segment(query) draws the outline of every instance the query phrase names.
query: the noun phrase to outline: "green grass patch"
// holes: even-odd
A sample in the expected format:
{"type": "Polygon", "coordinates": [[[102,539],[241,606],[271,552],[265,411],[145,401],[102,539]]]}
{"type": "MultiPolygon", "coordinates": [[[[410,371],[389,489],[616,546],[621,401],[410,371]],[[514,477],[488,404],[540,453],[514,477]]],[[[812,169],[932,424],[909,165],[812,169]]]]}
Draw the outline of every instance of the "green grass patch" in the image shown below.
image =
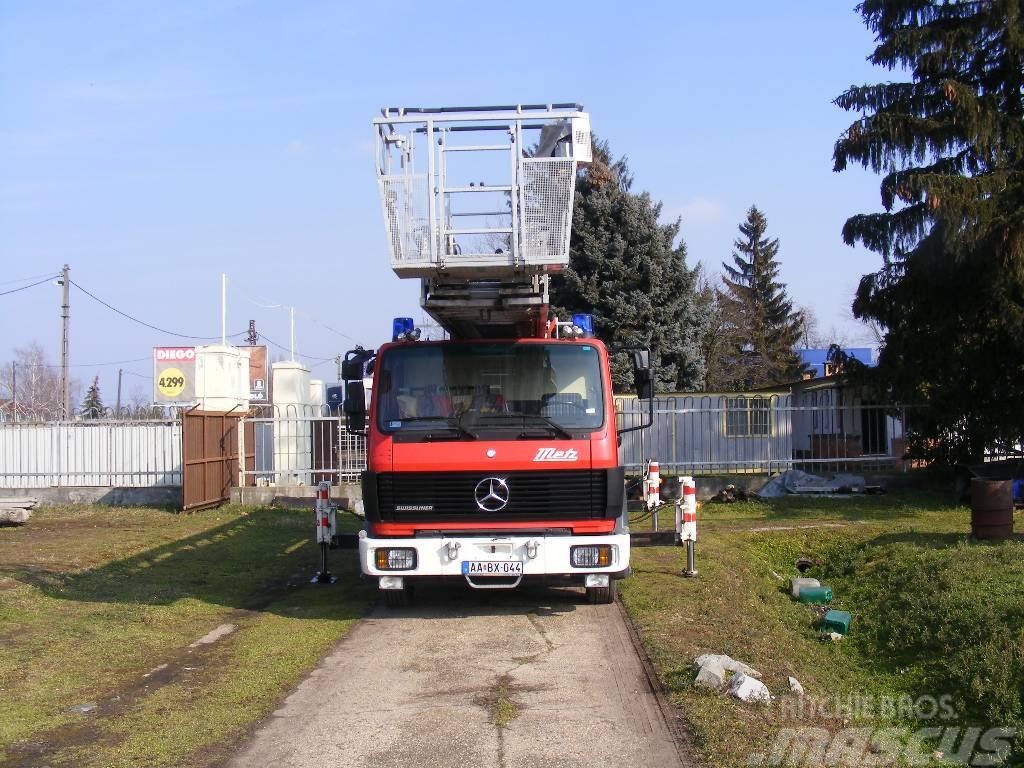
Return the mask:
{"type": "MultiPolygon", "coordinates": [[[[0,529],[0,753],[12,764],[123,766],[201,765],[223,757],[224,744],[232,744],[344,635],[373,599],[373,592],[355,578],[358,568],[351,550],[332,551],[330,565],[341,578],[332,588],[307,584],[319,561],[309,512],[231,507],[185,515],[160,510],[68,507],[39,511],[25,527],[0,529]],[[212,645],[191,649],[187,646],[225,622],[238,629],[212,645]],[[91,714],[77,714],[68,709],[90,701],[99,705],[91,714]]],[[[339,516],[340,523],[354,529],[355,518],[339,516]]]]}
{"type": "Polygon", "coordinates": [[[1024,699],[1024,540],[993,545],[968,541],[970,510],[946,504],[944,496],[917,490],[881,496],[834,499],[792,499],[701,507],[697,551],[698,580],[682,578],[683,552],[676,546],[633,550],[634,575],[621,584],[622,597],[672,695],[689,722],[710,765],[745,766],[752,755],[768,755],[781,729],[808,726],[835,732],[852,727],[895,727],[906,734],[924,726],[1020,726],[1024,699]],[[746,705],[720,694],[694,689],[692,659],[702,652],[726,653],[759,669],[777,701],[768,706],[746,705]],[[834,588],[834,607],[853,614],[851,635],[842,642],[821,642],[813,612],[788,597],[788,577],[796,575],[795,560],[804,555],[818,562],[807,574],[834,588]],[[802,704],[788,692],[788,675],[799,679],[809,696],[802,704]],[[933,718],[930,703],[915,708],[925,695],[946,702],[933,718]]]}

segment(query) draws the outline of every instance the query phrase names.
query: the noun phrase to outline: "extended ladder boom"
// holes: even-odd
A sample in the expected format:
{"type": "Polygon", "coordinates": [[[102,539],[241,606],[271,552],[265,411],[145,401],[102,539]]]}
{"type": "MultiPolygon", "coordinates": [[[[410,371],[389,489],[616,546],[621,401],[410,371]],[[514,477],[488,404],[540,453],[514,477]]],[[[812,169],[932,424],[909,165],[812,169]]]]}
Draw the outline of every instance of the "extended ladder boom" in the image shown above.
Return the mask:
{"type": "Polygon", "coordinates": [[[549,275],[567,265],[577,164],[592,160],[589,117],[577,103],[486,107],[386,108],[375,121],[377,173],[392,267],[399,277],[422,279],[421,306],[455,337],[539,336],[547,318],[549,275]]]}

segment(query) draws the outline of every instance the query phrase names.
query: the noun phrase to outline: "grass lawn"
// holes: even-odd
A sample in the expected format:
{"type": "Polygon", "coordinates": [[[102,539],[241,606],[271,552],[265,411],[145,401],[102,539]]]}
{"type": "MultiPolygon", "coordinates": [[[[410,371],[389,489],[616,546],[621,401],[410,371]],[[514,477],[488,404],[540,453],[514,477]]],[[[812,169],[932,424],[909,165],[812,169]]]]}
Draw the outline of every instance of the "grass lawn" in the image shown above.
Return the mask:
{"type": "MultiPolygon", "coordinates": [[[[184,515],[164,510],[73,506],[39,510],[25,527],[0,527],[0,763],[14,765],[130,766],[203,765],[216,763],[349,629],[376,596],[356,578],[358,567],[352,550],[331,551],[329,564],[340,580],[329,588],[307,584],[320,562],[310,512],[230,507],[184,515]],[[235,629],[214,642],[188,647],[225,623],[235,629]],[[95,703],[95,710],[82,714],[71,707],[95,703]]],[[[356,519],[339,513],[339,527],[356,528],[356,519]]]]}
{"type": "MultiPolygon", "coordinates": [[[[770,756],[778,734],[786,728],[823,728],[833,735],[845,729],[863,729],[869,745],[889,727],[898,743],[923,726],[1024,727],[1024,538],[996,545],[968,541],[970,509],[948,505],[948,494],[901,490],[884,496],[835,499],[789,498],[768,502],[702,505],[698,516],[697,579],[682,578],[683,554],[680,547],[636,548],[633,552],[634,575],[621,584],[622,597],[670,694],[684,715],[709,766],[748,766],[752,755],[770,756]],[[693,659],[703,652],[726,653],[758,669],[776,699],[769,705],[745,704],[724,695],[694,688],[693,659]],[[811,609],[789,599],[787,587],[800,555],[818,561],[807,574],[834,588],[834,608],[852,612],[851,634],[842,642],[821,642],[811,609]],[[789,691],[788,676],[797,677],[808,695],[802,702],[789,691]]],[[[920,751],[927,756],[937,748],[948,761],[959,742],[926,741],[920,751]]],[[[877,742],[865,752],[867,759],[886,757],[877,742]]],[[[663,529],[672,525],[668,511],[661,519],[663,529]]],[[[1022,741],[1018,737],[1015,758],[1020,759],[1022,741]]],[[[1018,512],[1017,531],[1024,529],[1024,520],[1018,512]]]]}

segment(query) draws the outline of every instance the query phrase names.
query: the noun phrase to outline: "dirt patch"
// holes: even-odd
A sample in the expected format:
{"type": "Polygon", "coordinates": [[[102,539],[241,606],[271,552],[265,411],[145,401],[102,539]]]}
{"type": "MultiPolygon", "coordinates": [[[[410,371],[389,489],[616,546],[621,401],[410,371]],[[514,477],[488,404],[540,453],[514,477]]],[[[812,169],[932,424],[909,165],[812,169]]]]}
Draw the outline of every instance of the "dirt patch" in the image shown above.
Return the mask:
{"type": "Polygon", "coordinates": [[[492,689],[479,695],[474,702],[488,710],[491,724],[500,729],[505,728],[520,715],[521,704],[513,700],[512,693],[518,690],[525,690],[524,686],[518,686],[514,684],[509,673],[498,676],[492,689]]]}

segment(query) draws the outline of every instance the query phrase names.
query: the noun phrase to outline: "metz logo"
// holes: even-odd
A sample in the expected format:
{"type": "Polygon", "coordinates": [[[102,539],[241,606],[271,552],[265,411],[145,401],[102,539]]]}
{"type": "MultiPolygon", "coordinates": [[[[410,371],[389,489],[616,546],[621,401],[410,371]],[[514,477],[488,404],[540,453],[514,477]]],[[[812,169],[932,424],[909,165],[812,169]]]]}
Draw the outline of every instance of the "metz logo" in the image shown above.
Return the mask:
{"type": "Polygon", "coordinates": [[[578,460],[579,456],[578,452],[574,449],[559,450],[552,448],[540,448],[537,452],[533,460],[535,462],[574,462],[578,460]]]}

